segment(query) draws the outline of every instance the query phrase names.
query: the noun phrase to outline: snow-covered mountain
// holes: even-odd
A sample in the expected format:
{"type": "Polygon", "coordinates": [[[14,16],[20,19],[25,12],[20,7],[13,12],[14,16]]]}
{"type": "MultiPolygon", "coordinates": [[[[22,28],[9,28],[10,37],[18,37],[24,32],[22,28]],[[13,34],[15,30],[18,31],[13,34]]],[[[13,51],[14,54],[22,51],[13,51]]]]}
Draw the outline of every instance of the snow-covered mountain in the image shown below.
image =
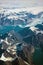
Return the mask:
{"type": "Polygon", "coordinates": [[[38,24],[42,24],[43,22],[43,11],[41,11],[35,14],[30,11],[26,11],[29,9],[25,10],[24,8],[24,10],[16,9],[11,9],[13,10],[7,9],[4,9],[0,10],[0,25],[12,25],[17,26],[15,25],[27,26],[25,25],[30,26],[34,26],[38,24]]]}
{"type": "Polygon", "coordinates": [[[35,49],[35,48],[39,50],[40,47],[42,53],[43,47],[43,11],[41,11],[36,13],[30,12],[32,11],[27,11],[28,9],[27,10],[23,9],[24,10],[16,9],[11,9],[13,10],[7,9],[3,9],[1,10],[0,11],[0,60],[5,61],[3,62],[9,61],[15,63],[13,61],[17,62],[16,59],[20,57],[24,60],[22,61],[26,61],[25,64],[27,62],[28,64],[27,60],[28,62],[27,58],[28,60],[28,56],[30,60],[31,57],[30,56],[31,55],[34,53],[35,49]],[[29,56],[28,55],[26,54],[29,54],[29,56]]]}

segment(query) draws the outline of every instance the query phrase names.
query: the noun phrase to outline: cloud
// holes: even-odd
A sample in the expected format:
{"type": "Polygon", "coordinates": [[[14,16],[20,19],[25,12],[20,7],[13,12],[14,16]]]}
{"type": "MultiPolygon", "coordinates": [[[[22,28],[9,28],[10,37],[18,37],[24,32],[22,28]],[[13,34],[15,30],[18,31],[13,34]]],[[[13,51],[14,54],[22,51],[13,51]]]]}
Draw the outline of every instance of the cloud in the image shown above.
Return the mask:
{"type": "Polygon", "coordinates": [[[32,7],[43,6],[43,0],[0,0],[0,4],[1,2],[0,7],[32,7]]]}

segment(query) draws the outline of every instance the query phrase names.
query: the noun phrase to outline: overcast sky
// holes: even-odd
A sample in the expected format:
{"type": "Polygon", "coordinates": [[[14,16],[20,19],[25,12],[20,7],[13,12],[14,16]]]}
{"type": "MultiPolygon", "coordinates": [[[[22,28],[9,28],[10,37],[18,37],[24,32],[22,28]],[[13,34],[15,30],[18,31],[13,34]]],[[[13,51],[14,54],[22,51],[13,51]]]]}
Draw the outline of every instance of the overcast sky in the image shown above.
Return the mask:
{"type": "Polygon", "coordinates": [[[13,8],[19,7],[17,8],[22,7],[43,7],[43,0],[0,0],[0,8],[3,7],[11,7],[9,8],[15,7],[13,8]]]}

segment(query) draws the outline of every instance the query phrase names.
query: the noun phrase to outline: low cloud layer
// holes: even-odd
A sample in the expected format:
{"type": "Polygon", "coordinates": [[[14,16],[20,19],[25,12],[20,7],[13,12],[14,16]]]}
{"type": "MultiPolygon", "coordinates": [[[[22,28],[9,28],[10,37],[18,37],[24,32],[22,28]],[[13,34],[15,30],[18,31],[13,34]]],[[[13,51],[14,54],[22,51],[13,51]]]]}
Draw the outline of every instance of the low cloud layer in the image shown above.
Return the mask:
{"type": "Polygon", "coordinates": [[[23,7],[38,7],[36,6],[41,7],[43,7],[43,0],[0,0],[0,8],[3,7],[8,7],[12,8],[12,7],[16,8],[23,7]]]}

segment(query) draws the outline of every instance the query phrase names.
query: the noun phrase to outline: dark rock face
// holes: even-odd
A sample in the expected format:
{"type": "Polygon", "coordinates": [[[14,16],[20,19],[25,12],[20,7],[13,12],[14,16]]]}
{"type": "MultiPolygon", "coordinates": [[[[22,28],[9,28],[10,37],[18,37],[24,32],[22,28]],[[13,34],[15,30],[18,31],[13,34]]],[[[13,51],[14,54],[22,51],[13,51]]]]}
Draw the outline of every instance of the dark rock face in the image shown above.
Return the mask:
{"type": "Polygon", "coordinates": [[[6,65],[4,61],[0,60],[0,65],[6,65]]]}
{"type": "Polygon", "coordinates": [[[9,57],[15,57],[13,55],[6,51],[5,50],[4,55],[6,58],[9,57]]]}
{"type": "Polygon", "coordinates": [[[0,58],[2,54],[2,52],[3,54],[5,50],[4,49],[0,49],[0,58]]]}
{"type": "Polygon", "coordinates": [[[19,65],[19,62],[17,57],[15,60],[11,61],[5,61],[5,62],[1,60],[0,61],[0,65],[19,65]]]}
{"type": "Polygon", "coordinates": [[[13,64],[9,61],[6,61],[5,64],[7,65],[11,65],[13,64]]]}
{"type": "Polygon", "coordinates": [[[19,65],[19,61],[17,57],[13,62],[12,60],[12,65],[19,65]]]}

